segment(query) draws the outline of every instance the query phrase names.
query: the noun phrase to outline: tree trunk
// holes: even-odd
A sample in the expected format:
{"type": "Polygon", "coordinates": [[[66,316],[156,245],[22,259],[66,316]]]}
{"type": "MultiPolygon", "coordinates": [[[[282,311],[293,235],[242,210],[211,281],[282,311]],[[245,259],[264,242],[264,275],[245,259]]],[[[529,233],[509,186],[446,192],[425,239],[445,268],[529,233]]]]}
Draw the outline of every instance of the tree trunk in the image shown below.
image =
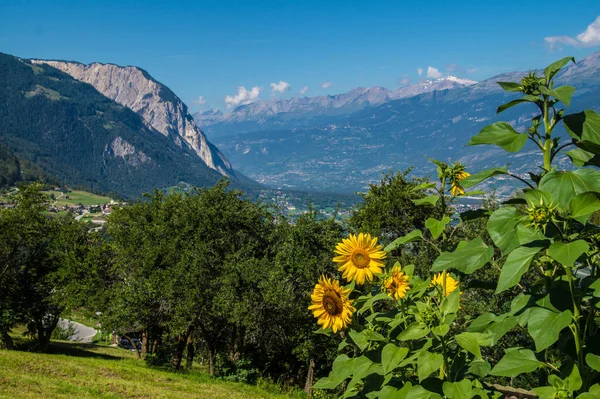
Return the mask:
{"type": "Polygon", "coordinates": [[[156,354],[161,342],[161,338],[160,334],[156,334],[154,338],[152,348],[152,354],[156,354]]]}
{"type": "Polygon", "coordinates": [[[149,344],[148,335],[148,330],[144,328],[143,330],[142,328],[142,350],[141,355],[144,359],[148,351],[149,344]]]}
{"type": "Polygon", "coordinates": [[[188,370],[192,369],[195,352],[194,343],[192,338],[191,335],[188,339],[187,346],[187,351],[186,364],[185,368],[188,370]]]}
{"type": "Polygon", "coordinates": [[[10,350],[14,349],[14,343],[11,336],[5,331],[3,331],[1,335],[2,340],[4,348],[10,350]]]}
{"type": "Polygon", "coordinates": [[[137,345],[135,345],[133,341],[129,336],[125,335],[122,336],[129,340],[130,344],[135,348],[138,359],[141,359],[141,354],[139,349],[137,345]]]}
{"type": "Polygon", "coordinates": [[[216,357],[216,348],[214,345],[208,344],[209,354],[209,374],[214,377],[216,371],[215,367],[216,357]]]}
{"type": "Polygon", "coordinates": [[[310,359],[309,367],[307,375],[306,383],[305,384],[304,390],[310,397],[312,394],[312,388],[314,381],[315,362],[314,359],[310,359]]]}

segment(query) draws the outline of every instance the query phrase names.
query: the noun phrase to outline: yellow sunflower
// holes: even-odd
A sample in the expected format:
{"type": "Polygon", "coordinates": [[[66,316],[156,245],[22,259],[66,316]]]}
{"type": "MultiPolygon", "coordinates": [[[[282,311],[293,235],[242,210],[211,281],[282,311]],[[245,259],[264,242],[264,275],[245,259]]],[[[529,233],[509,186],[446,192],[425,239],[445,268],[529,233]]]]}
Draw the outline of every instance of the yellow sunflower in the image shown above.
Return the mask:
{"type": "Polygon", "coordinates": [[[459,170],[452,175],[451,180],[451,195],[456,196],[465,194],[465,191],[459,182],[470,176],[471,175],[467,172],[459,169],[459,170]]]}
{"type": "Polygon", "coordinates": [[[312,305],[307,308],[313,312],[314,317],[318,319],[317,322],[324,329],[331,327],[334,333],[344,328],[350,323],[352,314],[356,310],[352,305],[353,301],[348,298],[351,289],[344,290],[337,280],[331,280],[322,275],[311,296],[312,305]]]}
{"type": "Polygon", "coordinates": [[[405,297],[408,290],[410,290],[409,281],[409,277],[402,272],[400,268],[396,266],[392,270],[391,275],[387,278],[385,282],[385,286],[388,291],[388,295],[393,298],[397,300],[405,297]]]}
{"type": "MultiPolygon", "coordinates": [[[[459,283],[453,277],[446,273],[446,296],[448,295],[459,287],[459,283]]],[[[443,273],[439,273],[434,275],[431,282],[431,286],[439,286],[443,292],[443,273]]]]}
{"type": "Polygon", "coordinates": [[[382,272],[383,263],[382,260],[386,257],[386,253],[381,250],[382,246],[377,244],[377,238],[371,238],[371,234],[365,234],[361,233],[357,236],[352,234],[336,246],[335,253],[339,255],[334,257],[333,261],[339,264],[338,270],[343,273],[343,278],[349,281],[355,280],[357,284],[364,284],[366,280],[372,282],[374,274],[378,274],[382,272]]]}

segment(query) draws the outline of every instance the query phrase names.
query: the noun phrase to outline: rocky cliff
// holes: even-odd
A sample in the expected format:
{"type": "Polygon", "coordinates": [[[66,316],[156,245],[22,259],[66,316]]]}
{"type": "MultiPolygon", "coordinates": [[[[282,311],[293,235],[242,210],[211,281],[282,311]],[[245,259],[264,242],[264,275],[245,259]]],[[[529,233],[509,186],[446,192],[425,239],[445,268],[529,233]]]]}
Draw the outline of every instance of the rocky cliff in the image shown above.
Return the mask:
{"type": "Polygon", "coordinates": [[[42,63],[47,64],[68,74],[80,81],[90,84],[103,95],[132,110],[141,116],[147,126],[170,138],[180,147],[187,146],[193,150],[204,162],[209,167],[227,176],[234,176],[230,163],[226,158],[215,146],[211,144],[188,112],[187,107],[169,88],[152,78],[146,71],[134,66],[121,66],[110,64],[93,63],[88,65],[75,62],[38,60],[30,60],[34,63],[42,63]]]}

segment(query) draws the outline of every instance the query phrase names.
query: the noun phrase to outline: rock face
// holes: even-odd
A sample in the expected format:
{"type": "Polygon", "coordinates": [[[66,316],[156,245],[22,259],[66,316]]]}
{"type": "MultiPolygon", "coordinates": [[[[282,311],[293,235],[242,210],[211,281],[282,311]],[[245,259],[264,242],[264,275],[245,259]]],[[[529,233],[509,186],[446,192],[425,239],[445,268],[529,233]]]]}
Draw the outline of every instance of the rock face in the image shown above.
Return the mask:
{"type": "Polygon", "coordinates": [[[226,158],[215,146],[211,144],[188,112],[187,107],[169,88],[152,78],[146,71],[134,66],[125,67],[112,64],[93,63],[88,65],[75,62],[36,60],[31,60],[32,63],[45,63],[66,73],[78,80],[90,84],[103,95],[132,110],[141,116],[148,127],[157,131],[173,140],[179,147],[188,146],[211,168],[226,176],[233,176],[233,171],[230,163],[226,158]]]}

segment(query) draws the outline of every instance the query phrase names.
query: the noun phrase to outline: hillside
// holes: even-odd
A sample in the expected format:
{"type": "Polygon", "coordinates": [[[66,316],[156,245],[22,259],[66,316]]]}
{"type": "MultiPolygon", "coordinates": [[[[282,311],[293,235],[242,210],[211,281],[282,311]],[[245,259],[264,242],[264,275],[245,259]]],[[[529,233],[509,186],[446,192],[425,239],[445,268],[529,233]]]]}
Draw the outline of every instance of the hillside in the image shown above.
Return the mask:
{"type": "MultiPolygon", "coordinates": [[[[170,138],[147,126],[142,118],[131,110],[102,95],[90,85],[79,81],[48,65],[35,65],[28,61],[0,53],[0,142],[19,158],[33,162],[46,172],[67,185],[88,187],[94,191],[105,192],[114,192],[127,197],[134,197],[158,187],[166,187],[183,182],[198,186],[212,185],[223,176],[220,172],[211,168],[188,146],[179,146],[170,138]]],[[[235,185],[254,184],[248,178],[231,173],[235,185]]]]}
{"type": "MultiPolygon", "coordinates": [[[[427,158],[434,158],[446,161],[462,161],[470,171],[509,164],[513,172],[524,173],[527,165],[522,154],[508,154],[501,149],[465,147],[471,136],[475,135],[486,125],[499,120],[507,121],[520,131],[525,129],[536,108],[515,107],[496,116],[496,107],[516,97],[511,93],[503,92],[496,82],[517,80],[525,73],[509,72],[469,86],[429,92],[410,97],[389,101],[345,115],[306,116],[286,119],[284,113],[261,121],[264,129],[260,130],[255,122],[221,123],[206,127],[208,135],[240,170],[261,183],[296,189],[307,189],[350,192],[367,188],[370,182],[378,181],[383,173],[392,170],[402,170],[414,165],[414,173],[421,176],[433,174],[436,170],[427,158]]],[[[577,88],[568,112],[575,112],[588,108],[598,110],[600,102],[600,53],[596,53],[566,68],[558,78],[558,84],[570,84],[577,88]]],[[[499,188],[510,190],[503,182],[499,188]]]]}
{"type": "Polygon", "coordinates": [[[54,343],[54,354],[43,354],[18,351],[0,351],[0,398],[113,398],[224,398],[274,398],[285,399],[291,396],[271,393],[256,387],[239,383],[221,381],[211,378],[200,369],[196,369],[182,373],[177,373],[148,368],[143,361],[135,359],[133,353],[123,349],[71,343],[54,343]]]}

